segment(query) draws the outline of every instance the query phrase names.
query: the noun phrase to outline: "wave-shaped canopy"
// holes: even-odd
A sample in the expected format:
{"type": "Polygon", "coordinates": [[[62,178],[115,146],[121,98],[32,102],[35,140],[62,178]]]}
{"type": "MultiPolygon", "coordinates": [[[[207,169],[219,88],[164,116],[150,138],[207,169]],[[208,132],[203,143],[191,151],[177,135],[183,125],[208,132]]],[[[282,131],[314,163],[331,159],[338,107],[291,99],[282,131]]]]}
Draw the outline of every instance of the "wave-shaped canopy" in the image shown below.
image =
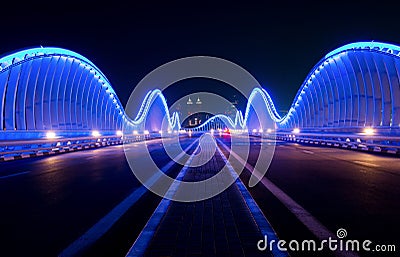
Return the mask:
{"type": "MultiPolygon", "coordinates": [[[[70,136],[86,136],[93,130],[99,130],[105,135],[124,129],[125,131],[144,130],[156,131],[166,129],[180,129],[178,113],[170,115],[165,98],[159,89],[151,90],[147,93],[135,118],[130,117],[125,113],[119,100],[108,79],[91,61],[75,52],[59,48],[46,47],[23,50],[0,58],[0,124],[1,128],[0,139],[15,139],[15,133],[21,138],[37,138],[43,136],[43,132],[51,130],[70,136]],[[168,120],[166,128],[160,122],[168,120]]],[[[287,114],[281,117],[275,109],[273,101],[265,89],[255,88],[250,94],[244,115],[238,111],[234,120],[222,114],[217,115],[204,123],[198,129],[206,128],[208,123],[218,119],[232,129],[257,129],[271,126],[269,121],[273,122],[275,127],[282,130],[297,128],[305,130],[342,131],[351,131],[366,127],[372,127],[394,131],[400,127],[400,47],[395,45],[375,42],[360,42],[343,46],[329,53],[314,66],[302,84],[287,114]]]]}
{"type": "MultiPolygon", "coordinates": [[[[262,125],[249,122],[249,118],[252,112],[267,112],[278,128],[282,130],[289,130],[296,128],[312,131],[341,131],[346,132],[357,131],[361,128],[368,127],[373,127],[392,132],[400,128],[400,47],[395,45],[375,42],[359,42],[343,46],[329,53],[316,64],[303,82],[287,114],[283,118],[279,116],[269,95],[264,89],[257,88],[253,90],[248,99],[245,115],[238,113],[234,121],[228,117],[215,117],[227,124],[226,127],[240,129],[246,128],[258,130],[262,125]],[[264,103],[265,107],[259,107],[260,103],[264,103]]],[[[211,117],[207,122],[213,122],[211,117]]],[[[203,127],[208,126],[203,123],[203,127]]]]}
{"type": "MultiPolygon", "coordinates": [[[[111,135],[122,129],[123,125],[129,130],[144,129],[143,123],[146,117],[151,110],[152,104],[156,98],[161,98],[160,104],[169,118],[169,113],[164,98],[159,90],[150,91],[144,100],[142,107],[136,118],[132,120],[125,113],[119,100],[108,79],[91,61],[77,53],[61,48],[45,47],[47,48],[34,48],[21,51],[0,58],[0,124],[1,130],[0,139],[17,139],[42,137],[47,130],[56,131],[58,135],[75,136],[89,136],[92,130],[98,130],[103,135],[111,135]]],[[[171,129],[177,126],[176,114],[170,120],[171,129]]]]}

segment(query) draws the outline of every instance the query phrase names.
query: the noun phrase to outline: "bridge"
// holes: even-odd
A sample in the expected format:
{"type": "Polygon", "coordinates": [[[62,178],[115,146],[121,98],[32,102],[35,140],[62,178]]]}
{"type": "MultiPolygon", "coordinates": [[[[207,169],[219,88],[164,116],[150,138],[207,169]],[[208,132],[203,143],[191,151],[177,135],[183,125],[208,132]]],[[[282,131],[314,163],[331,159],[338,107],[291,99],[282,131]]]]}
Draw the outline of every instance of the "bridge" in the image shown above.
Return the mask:
{"type": "MultiPolygon", "coordinates": [[[[0,239],[4,243],[0,252],[7,256],[223,256],[309,256],[312,250],[299,250],[295,244],[283,247],[276,245],[260,249],[260,243],[266,234],[269,240],[315,240],[316,244],[329,238],[340,239],[339,230],[345,228],[349,239],[372,240],[375,246],[391,248],[399,243],[397,234],[400,224],[397,217],[400,213],[396,199],[400,197],[398,156],[400,151],[400,46],[376,42],[359,42],[343,46],[325,55],[311,70],[300,87],[287,113],[283,116],[278,113],[267,88],[255,87],[247,97],[248,102],[244,111],[238,110],[233,116],[217,113],[196,127],[182,128],[179,112],[171,112],[162,91],[155,87],[144,93],[134,115],[125,111],[109,80],[91,61],[77,53],[65,49],[44,47],[22,50],[0,58],[0,155],[1,225],[0,239]],[[148,165],[151,158],[154,167],[148,165]],[[203,185],[202,181],[213,181],[203,185]]],[[[356,249],[342,250],[325,248],[311,253],[317,256],[360,256],[367,253],[356,249]]]]}

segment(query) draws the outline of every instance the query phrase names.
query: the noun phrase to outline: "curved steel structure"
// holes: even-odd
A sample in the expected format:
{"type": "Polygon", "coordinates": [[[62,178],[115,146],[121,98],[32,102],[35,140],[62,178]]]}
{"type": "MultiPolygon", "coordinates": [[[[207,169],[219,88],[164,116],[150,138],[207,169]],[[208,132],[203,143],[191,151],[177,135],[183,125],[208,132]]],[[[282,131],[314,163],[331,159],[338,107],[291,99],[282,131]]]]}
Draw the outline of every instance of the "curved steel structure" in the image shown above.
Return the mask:
{"type": "Polygon", "coordinates": [[[161,98],[161,104],[172,128],[177,125],[176,113],[170,120],[168,109],[164,98],[159,90],[150,91],[147,95],[137,116],[133,121],[125,113],[119,100],[105,75],[88,59],[74,52],[59,48],[34,48],[14,53],[0,59],[0,122],[1,126],[0,139],[31,139],[44,137],[47,131],[56,131],[57,135],[66,137],[79,136],[89,136],[93,130],[100,131],[102,135],[113,135],[123,127],[127,130],[144,130],[144,121],[150,111],[156,98],[161,98]]]}
{"type": "Polygon", "coordinates": [[[237,112],[234,120],[227,116],[222,114],[219,114],[212,117],[199,126],[193,129],[195,131],[207,130],[212,129],[220,129],[224,128],[233,129],[257,129],[257,130],[265,128],[275,128],[273,123],[280,122],[282,119],[278,113],[270,96],[265,89],[259,88],[254,88],[249,96],[247,105],[245,111],[245,115],[243,116],[242,112],[238,111],[237,112]]]}
{"type": "Polygon", "coordinates": [[[400,47],[389,44],[373,42],[361,42],[346,45],[327,54],[311,71],[303,83],[288,113],[279,123],[280,128],[291,128],[296,127],[308,129],[349,130],[366,127],[373,127],[381,129],[398,129],[400,124],[400,47]]]}
{"type": "MultiPolygon", "coordinates": [[[[89,136],[94,129],[104,135],[113,135],[122,129],[126,132],[139,131],[179,130],[180,124],[177,112],[170,115],[166,101],[160,90],[149,91],[145,97],[138,113],[134,119],[129,117],[123,110],[120,102],[106,77],[94,64],[84,57],[74,52],[59,48],[35,48],[25,50],[0,58],[0,119],[1,125],[0,140],[43,138],[47,131],[55,131],[58,135],[66,137],[81,136],[89,136]]],[[[226,124],[226,128],[254,130],[274,128],[284,131],[289,131],[296,128],[306,131],[358,132],[360,128],[371,127],[392,133],[399,131],[400,121],[400,47],[389,44],[373,42],[360,42],[341,47],[329,53],[317,63],[308,75],[299,90],[287,114],[283,118],[278,114],[271,98],[264,89],[255,88],[249,96],[245,114],[237,112],[235,119],[222,115],[217,115],[194,130],[201,130],[211,128],[210,124],[215,121],[226,124]]]]}
{"type": "MultiPolygon", "coordinates": [[[[248,118],[253,111],[259,109],[257,101],[263,102],[270,117],[276,123],[276,127],[282,131],[290,131],[295,128],[305,131],[346,132],[360,132],[361,128],[372,127],[390,133],[398,133],[400,126],[400,47],[391,44],[372,42],[360,42],[343,46],[329,53],[317,63],[305,79],[288,112],[283,118],[279,116],[269,95],[264,89],[255,88],[249,97],[245,115],[238,113],[234,122],[228,117],[216,117],[222,121],[226,121],[226,127],[233,129],[259,129],[255,123],[251,124],[248,118]]],[[[199,128],[207,127],[208,122],[212,122],[213,117],[199,128]]]]}

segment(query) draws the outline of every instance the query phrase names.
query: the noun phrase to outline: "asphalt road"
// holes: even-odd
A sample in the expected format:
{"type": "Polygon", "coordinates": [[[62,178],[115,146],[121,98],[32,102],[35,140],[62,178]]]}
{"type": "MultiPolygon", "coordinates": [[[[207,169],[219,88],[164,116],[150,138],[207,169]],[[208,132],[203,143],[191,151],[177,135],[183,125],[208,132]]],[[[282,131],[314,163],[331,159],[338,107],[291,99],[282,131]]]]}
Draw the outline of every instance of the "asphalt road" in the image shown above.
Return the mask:
{"type": "MultiPolygon", "coordinates": [[[[0,164],[0,256],[55,256],[85,232],[136,189],[140,186],[131,171],[126,161],[122,146],[108,147],[40,158],[28,159],[0,164]]],[[[368,239],[380,244],[395,244],[397,248],[397,255],[400,250],[400,208],[398,204],[400,197],[400,164],[397,158],[334,148],[321,148],[282,142],[278,142],[273,160],[266,176],[273,183],[313,216],[330,231],[334,233],[340,228],[346,228],[349,239],[368,239]]],[[[149,192],[129,210],[113,228],[90,249],[84,252],[85,256],[123,256],[127,251],[161,199],[149,192]]],[[[249,190],[280,238],[287,240],[315,239],[314,235],[262,183],[249,190]]],[[[156,140],[147,143],[158,165],[162,166],[171,161],[160,148],[160,142],[156,140]]],[[[249,163],[254,164],[260,150],[260,138],[252,138],[249,163]]],[[[136,150],[138,156],[143,153],[144,143],[137,143],[136,150]]],[[[310,253],[290,252],[292,256],[310,256],[310,253]]],[[[242,172],[241,179],[247,184],[249,172],[242,172]]],[[[181,140],[183,147],[193,142],[191,138],[181,140]]],[[[180,166],[176,165],[171,170],[171,177],[179,171],[180,166]]],[[[222,141],[229,146],[229,137],[222,137],[222,141]]],[[[392,254],[370,256],[396,256],[392,254]]]]}
{"type": "MultiPolygon", "coordinates": [[[[101,148],[45,157],[0,163],[0,256],[56,256],[66,247],[85,232],[136,189],[141,185],[136,179],[127,163],[122,145],[101,148]]],[[[160,167],[171,161],[160,146],[160,140],[154,140],[147,142],[133,143],[131,149],[138,157],[145,154],[143,147],[148,147],[160,167]]],[[[184,148],[194,140],[190,139],[182,142],[184,148]]],[[[179,165],[170,170],[179,170],[179,165]]],[[[138,213],[142,212],[144,208],[139,208],[138,213]]],[[[149,202],[158,201],[149,198],[149,202]]],[[[126,252],[127,248],[121,251],[126,252]]]]}
{"type": "MultiPolygon", "coordinates": [[[[360,256],[398,256],[400,249],[400,237],[398,232],[400,228],[400,208],[399,204],[400,194],[400,163],[398,158],[335,148],[322,147],[315,147],[284,142],[277,142],[273,159],[265,177],[274,184],[307,211],[335,235],[338,229],[343,228],[347,231],[347,239],[371,240],[374,244],[396,244],[397,253],[360,252],[360,256]]],[[[276,231],[279,238],[289,241],[294,239],[298,240],[317,239],[294,214],[290,211],[260,182],[257,186],[248,189],[276,231]]],[[[254,165],[261,147],[259,142],[266,139],[252,138],[251,154],[248,162],[254,165]]],[[[292,256],[310,256],[310,252],[297,252],[289,251],[292,256]]],[[[243,172],[241,178],[247,184],[249,177],[249,172],[243,172]]],[[[229,144],[228,140],[223,138],[224,143],[229,144]]],[[[319,255],[326,256],[327,252],[319,255]]]]}

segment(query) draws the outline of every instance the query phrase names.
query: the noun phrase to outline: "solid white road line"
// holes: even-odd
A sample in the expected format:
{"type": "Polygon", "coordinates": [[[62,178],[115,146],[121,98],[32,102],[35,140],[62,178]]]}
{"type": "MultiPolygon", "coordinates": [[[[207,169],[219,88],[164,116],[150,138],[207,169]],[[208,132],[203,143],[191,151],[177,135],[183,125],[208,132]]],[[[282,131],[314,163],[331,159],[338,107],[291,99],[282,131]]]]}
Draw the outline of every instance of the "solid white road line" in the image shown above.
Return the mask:
{"type": "Polygon", "coordinates": [[[172,198],[175,194],[180,184],[180,182],[183,178],[192,161],[196,154],[200,146],[200,143],[187,161],[182,169],[179,173],[176,179],[171,185],[168,190],[166,194],[169,198],[163,198],[152,215],[134,243],[130,249],[126,256],[129,257],[136,257],[143,256],[153,236],[168,208],[171,202],[170,198],[172,198]]]}
{"type": "Polygon", "coordinates": [[[4,179],[17,176],[22,175],[29,173],[31,172],[29,171],[24,171],[26,172],[21,172],[17,173],[4,176],[1,176],[0,179],[4,179]]]}
{"type": "MultiPolygon", "coordinates": [[[[236,180],[235,182],[251,213],[255,221],[261,232],[262,236],[267,236],[269,240],[275,240],[277,243],[279,240],[274,230],[262,212],[260,208],[252,197],[250,193],[247,189],[234,169],[221,150],[219,146],[216,147],[220,155],[223,159],[226,164],[226,167],[230,170],[231,174],[236,180]]],[[[272,253],[274,257],[281,257],[288,256],[288,252],[280,251],[276,246],[272,248],[272,253]]],[[[219,139],[217,140],[222,143],[219,139]]]]}
{"type": "Polygon", "coordinates": [[[378,166],[380,165],[375,164],[362,161],[352,161],[355,163],[363,166],[376,168],[381,166],[378,166]]]}
{"type": "MultiPolygon", "coordinates": [[[[299,221],[305,225],[319,240],[326,240],[330,237],[332,238],[336,238],[336,235],[327,228],[306,210],[289,196],[269,180],[265,177],[261,177],[261,182],[268,190],[284,204],[289,211],[293,213],[299,221]]],[[[262,176],[260,172],[255,169],[255,168],[233,151],[220,140],[221,145],[251,173],[258,177],[262,176]]],[[[336,251],[335,254],[337,256],[359,256],[355,253],[351,252],[342,252],[336,251]]]]}
{"type": "MultiPolygon", "coordinates": [[[[76,256],[78,253],[87,248],[98,240],[102,236],[121,218],[123,214],[141,198],[148,191],[146,187],[142,185],[131,193],[131,194],[115,207],[105,216],[101,219],[87,231],[81,236],[61,252],[58,256],[76,256]]],[[[166,164],[161,170],[166,171],[170,169],[176,162],[176,161],[183,157],[190,148],[196,143],[198,139],[191,144],[175,158],[166,164]]],[[[158,172],[149,179],[150,180],[149,184],[150,186],[156,182],[159,177],[158,172]]]]}
{"type": "Polygon", "coordinates": [[[302,150],[303,153],[309,154],[313,155],[314,153],[314,152],[307,150],[302,150]]]}

